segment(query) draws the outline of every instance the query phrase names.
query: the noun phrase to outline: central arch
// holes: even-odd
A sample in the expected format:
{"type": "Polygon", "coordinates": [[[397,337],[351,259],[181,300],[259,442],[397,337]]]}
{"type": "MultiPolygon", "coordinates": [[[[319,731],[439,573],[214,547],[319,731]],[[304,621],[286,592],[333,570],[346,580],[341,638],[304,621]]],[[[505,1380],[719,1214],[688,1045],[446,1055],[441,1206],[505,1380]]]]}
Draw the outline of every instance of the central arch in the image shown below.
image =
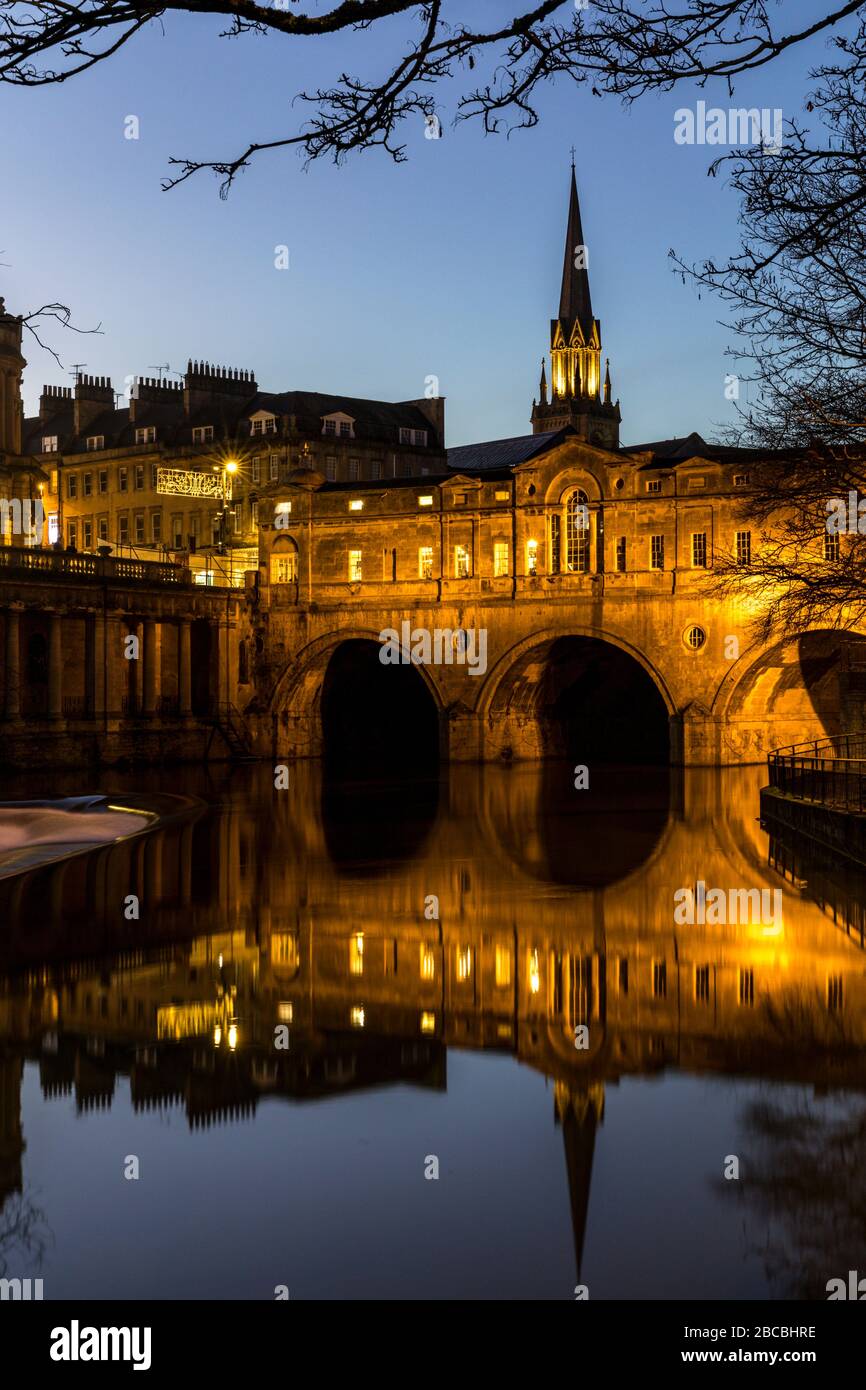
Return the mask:
{"type": "Polygon", "coordinates": [[[640,652],[603,633],[563,633],[528,640],[504,657],[493,673],[480,705],[488,749],[507,761],[518,758],[570,758],[577,763],[668,764],[673,758],[671,723],[675,705],[659,675],[640,652]]]}

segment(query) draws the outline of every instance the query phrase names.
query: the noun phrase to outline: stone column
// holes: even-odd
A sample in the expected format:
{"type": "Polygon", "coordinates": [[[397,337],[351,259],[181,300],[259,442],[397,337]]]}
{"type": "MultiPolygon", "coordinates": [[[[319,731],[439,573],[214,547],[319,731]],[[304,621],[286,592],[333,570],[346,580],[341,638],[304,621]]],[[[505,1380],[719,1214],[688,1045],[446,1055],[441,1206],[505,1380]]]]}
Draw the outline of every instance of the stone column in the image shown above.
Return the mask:
{"type": "Polygon", "coordinates": [[[92,661],[91,681],[92,697],[92,707],[91,712],[94,718],[102,719],[107,709],[106,696],[106,637],[107,619],[105,613],[95,612],[93,616],[92,639],[91,643],[92,661]]]}
{"type": "Polygon", "coordinates": [[[178,635],[178,667],[179,713],[181,717],[189,717],[191,713],[191,619],[183,618],[179,622],[178,635]]]}
{"type": "Polygon", "coordinates": [[[142,712],[148,716],[153,716],[156,712],[158,676],[157,625],[155,620],[148,618],[143,621],[143,697],[142,712]]]}
{"type": "Polygon", "coordinates": [[[20,719],[20,615],[17,610],[6,609],[5,675],[5,714],[7,719],[20,719]]]}
{"type": "Polygon", "coordinates": [[[52,719],[60,719],[62,715],[62,665],[63,661],[62,642],[62,614],[52,611],[49,616],[49,684],[48,717],[52,719]]]}
{"type": "Polygon", "coordinates": [[[121,717],[123,705],[123,696],[126,692],[127,664],[123,657],[124,643],[124,634],[120,617],[116,614],[109,614],[104,617],[105,667],[104,707],[107,714],[113,718],[121,717]]]}

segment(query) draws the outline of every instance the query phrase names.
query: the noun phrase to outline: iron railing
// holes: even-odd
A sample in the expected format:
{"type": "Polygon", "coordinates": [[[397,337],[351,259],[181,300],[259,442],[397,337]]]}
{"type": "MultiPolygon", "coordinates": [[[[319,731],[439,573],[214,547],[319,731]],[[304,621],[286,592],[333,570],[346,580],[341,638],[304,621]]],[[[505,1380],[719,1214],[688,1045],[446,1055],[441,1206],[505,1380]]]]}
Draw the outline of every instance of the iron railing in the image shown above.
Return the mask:
{"type": "Polygon", "coordinates": [[[866,733],[829,737],[776,750],[768,756],[770,787],[795,798],[860,813],[866,811],[866,733]]]}

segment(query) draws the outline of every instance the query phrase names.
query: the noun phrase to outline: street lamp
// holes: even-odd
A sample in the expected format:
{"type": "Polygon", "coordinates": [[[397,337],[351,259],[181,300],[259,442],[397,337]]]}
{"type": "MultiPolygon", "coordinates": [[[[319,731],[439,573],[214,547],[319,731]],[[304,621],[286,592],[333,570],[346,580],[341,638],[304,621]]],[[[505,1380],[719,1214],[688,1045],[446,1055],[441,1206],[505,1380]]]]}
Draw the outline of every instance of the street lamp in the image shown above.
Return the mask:
{"type": "Polygon", "coordinates": [[[226,554],[228,547],[228,518],[229,478],[238,472],[238,462],[234,459],[228,459],[224,464],[222,470],[222,500],[223,504],[221,516],[220,533],[220,554],[226,554]]]}

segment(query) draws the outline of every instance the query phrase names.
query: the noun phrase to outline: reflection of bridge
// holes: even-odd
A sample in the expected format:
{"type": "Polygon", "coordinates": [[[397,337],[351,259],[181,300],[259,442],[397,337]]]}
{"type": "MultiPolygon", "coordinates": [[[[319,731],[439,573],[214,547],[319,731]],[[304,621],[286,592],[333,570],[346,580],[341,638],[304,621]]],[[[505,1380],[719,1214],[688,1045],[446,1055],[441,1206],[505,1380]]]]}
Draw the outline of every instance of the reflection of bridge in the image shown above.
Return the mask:
{"type": "Polygon", "coordinates": [[[783,923],[673,928],[673,892],[698,878],[718,885],[779,886],[752,815],[759,771],[687,772],[668,795],[667,778],[644,790],[644,810],[624,817],[603,808],[622,799],[600,784],[590,803],[557,802],[551,764],[542,772],[518,769],[454,774],[437,803],[419,805],[397,844],[367,802],[370,842],[358,833],[349,802],[342,827],[320,814],[322,788],[312,768],[300,769],[290,794],[274,794],[271,777],[238,773],[214,812],[19,881],[3,901],[6,978],[0,985],[0,1036],[3,1040],[2,1180],[8,1192],[19,1186],[22,1144],[18,1097],[22,1058],[38,1059],[44,1088],[74,1094],[82,1110],[110,1103],[118,1076],[128,1076],[135,1106],[182,1106],[194,1126],[249,1116],[263,1094],[309,1099],[393,1081],[443,1087],[448,1046],[508,1052],[554,1080],[556,1121],[562,1125],[578,1246],[585,1223],[595,1130],[602,1118],[605,1086],[625,1076],[676,1068],[866,1088],[866,995],[861,950],[817,906],[785,887],[783,923]],[[584,834],[594,821],[619,848],[617,876],[597,873],[597,843],[584,834]],[[116,907],[131,890],[142,898],[142,922],[126,923],[116,907]],[[589,1024],[589,1048],[575,1048],[574,1028],[589,1024]],[[275,1028],[289,1028],[289,1051],[274,1049],[275,1028]],[[425,920],[425,900],[439,898],[439,920],[425,920]]]}

